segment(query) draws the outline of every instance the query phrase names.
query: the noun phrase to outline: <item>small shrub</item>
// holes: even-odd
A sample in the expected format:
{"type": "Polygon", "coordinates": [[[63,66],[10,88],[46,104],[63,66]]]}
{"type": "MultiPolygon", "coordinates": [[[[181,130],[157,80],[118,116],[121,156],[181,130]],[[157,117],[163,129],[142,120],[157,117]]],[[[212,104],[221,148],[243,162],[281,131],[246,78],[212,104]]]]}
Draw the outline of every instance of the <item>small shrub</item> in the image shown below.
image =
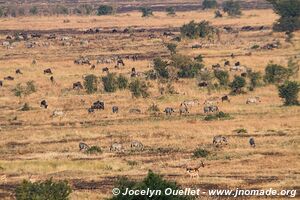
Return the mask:
{"type": "Polygon", "coordinates": [[[72,191],[71,188],[66,181],[61,181],[55,182],[51,180],[53,179],[50,179],[43,182],[39,182],[33,183],[30,182],[25,180],[16,188],[15,193],[15,198],[18,200],[68,200],[70,195],[72,191]]]}
{"type": "Polygon", "coordinates": [[[233,81],[230,84],[231,90],[232,88],[232,93],[235,94],[240,94],[242,92],[242,88],[245,87],[246,83],[246,81],[243,77],[239,76],[235,76],[233,81]]]}
{"type": "Polygon", "coordinates": [[[228,0],[230,1],[225,1],[223,4],[223,11],[227,13],[228,13],[229,16],[235,16],[240,15],[242,14],[240,9],[240,5],[238,1],[228,0]]]}
{"type": "Polygon", "coordinates": [[[222,112],[221,110],[220,112],[219,112],[216,114],[210,114],[206,116],[205,116],[204,120],[207,121],[219,120],[223,120],[230,119],[231,118],[230,114],[222,112]]]}
{"type": "Polygon", "coordinates": [[[100,5],[97,10],[97,15],[101,16],[102,15],[111,15],[113,12],[113,7],[108,5],[100,5]]]}
{"type": "Polygon", "coordinates": [[[250,90],[252,91],[261,84],[261,82],[262,76],[260,72],[251,72],[248,74],[250,81],[250,90]]]}
{"type": "Polygon", "coordinates": [[[284,81],[287,80],[287,79],[289,75],[287,68],[284,67],[280,65],[276,64],[274,64],[270,63],[270,65],[269,63],[265,69],[265,73],[264,80],[266,83],[279,83],[284,81]]]}
{"type": "Polygon", "coordinates": [[[252,46],[251,49],[258,49],[260,46],[256,44],[252,46]]]}
{"type": "Polygon", "coordinates": [[[92,75],[87,75],[84,79],[84,86],[88,94],[91,94],[97,92],[98,88],[98,78],[96,76],[91,74],[92,75]]]}
{"type": "Polygon", "coordinates": [[[194,21],[189,22],[188,24],[184,24],[180,29],[181,35],[190,39],[196,39],[200,37],[201,38],[211,37],[215,35],[217,33],[217,29],[210,25],[211,24],[207,21],[204,20],[198,23],[197,23],[194,21]]]}
{"type": "Polygon", "coordinates": [[[117,84],[119,89],[122,90],[126,89],[128,86],[128,79],[124,76],[120,74],[117,79],[117,84]]]}
{"type": "Polygon", "coordinates": [[[212,9],[217,7],[217,1],[215,0],[204,0],[202,3],[203,10],[204,9],[212,9]]]}
{"type": "Polygon", "coordinates": [[[15,85],[17,86],[11,91],[13,92],[15,96],[20,97],[22,97],[24,94],[24,90],[25,90],[23,86],[19,83],[20,84],[15,85]]]}
{"type": "Polygon", "coordinates": [[[37,15],[38,13],[38,8],[35,6],[34,6],[30,8],[29,13],[32,15],[37,15]]]}
{"type": "Polygon", "coordinates": [[[131,92],[133,97],[137,97],[135,98],[141,97],[145,98],[149,97],[148,86],[145,82],[139,79],[136,79],[132,81],[129,86],[131,92]]]}
{"type": "Polygon", "coordinates": [[[194,60],[198,62],[203,62],[203,57],[200,53],[198,56],[194,57],[194,60]]]}
{"type": "Polygon", "coordinates": [[[225,86],[227,86],[229,82],[229,75],[227,71],[219,70],[214,70],[214,75],[218,80],[220,84],[220,85],[225,86]]]}
{"type": "Polygon", "coordinates": [[[167,15],[173,16],[177,14],[176,13],[174,7],[167,7],[166,9],[167,15]]]}
{"type": "Polygon", "coordinates": [[[26,95],[32,94],[32,93],[36,92],[36,87],[34,83],[34,81],[28,81],[26,84],[26,95]]]}
{"type": "Polygon", "coordinates": [[[102,151],[100,147],[96,146],[92,146],[86,150],[85,153],[90,154],[95,154],[102,153],[102,151]]]}
{"type": "Polygon", "coordinates": [[[148,112],[152,113],[156,113],[160,112],[160,110],[158,106],[158,105],[153,103],[148,109],[148,112]]]}
{"type": "Polygon", "coordinates": [[[201,148],[197,148],[193,153],[193,157],[198,158],[202,157],[203,158],[207,157],[208,156],[210,152],[208,150],[201,148]]]}
{"type": "Polygon", "coordinates": [[[169,73],[167,67],[168,67],[168,63],[160,58],[155,58],[154,61],[154,69],[160,77],[168,79],[166,78],[169,78],[169,73]]]}
{"type": "Polygon", "coordinates": [[[129,166],[134,166],[138,165],[138,162],[136,161],[128,160],[127,163],[129,166]]]}
{"type": "Polygon", "coordinates": [[[66,6],[60,5],[56,5],[53,11],[55,13],[53,14],[61,15],[65,15],[69,14],[69,12],[68,8],[64,7],[66,6]]]}
{"type": "Polygon", "coordinates": [[[243,128],[239,128],[241,129],[237,129],[233,131],[239,134],[245,134],[249,132],[245,129],[243,128]]]}
{"type": "Polygon", "coordinates": [[[280,97],[284,99],[284,105],[288,105],[286,106],[293,105],[299,105],[298,96],[298,94],[300,90],[300,84],[295,81],[287,81],[282,85],[278,86],[279,96],[280,97]]]}
{"type": "Polygon", "coordinates": [[[188,57],[183,55],[177,54],[176,54],[171,57],[172,63],[172,65],[179,70],[177,74],[178,74],[178,77],[183,78],[192,78],[196,77],[204,66],[202,63],[195,62],[191,59],[188,57]]]}
{"type": "Polygon", "coordinates": [[[107,92],[115,92],[117,90],[118,84],[117,79],[115,74],[111,73],[107,74],[107,76],[102,77],[103,87],[104,85],[104,90],[107,92]]]}
{"type": "Polygon", "coordinates": [[[177,45],[173,43],[170,43],[166,45],[168,49],[171,53],[171,54],[175,54],[176,52],[177,45]]]}
{"type": "Polygon", "coordinates": [[[146,17],[153,16],[153,12],[151,8],[145,7],[144,7],[140,8],[140,9],[142,13],[142,17],[146,17]]]}
{"type": "Polygon", "coordinates": [[[25,103],[20,110],[23,111],[27,111],[31,110],[31,109],[28,103],[25,103]]]}

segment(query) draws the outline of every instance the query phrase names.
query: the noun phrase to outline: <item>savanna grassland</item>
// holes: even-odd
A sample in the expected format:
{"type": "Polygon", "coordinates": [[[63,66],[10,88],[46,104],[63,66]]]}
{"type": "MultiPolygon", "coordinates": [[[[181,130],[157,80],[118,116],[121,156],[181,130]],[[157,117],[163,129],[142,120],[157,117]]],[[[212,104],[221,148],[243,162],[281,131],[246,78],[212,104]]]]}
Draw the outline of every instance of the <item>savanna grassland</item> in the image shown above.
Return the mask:
{"type": "MultiPolygon", "coordinates": [[[[219,39],[209,40],[204,39],[190,40],[184,39],[178,43],[178,53],[193,57],[202,54],[205,66],[210,69],[212,64],[221,63],[228,59],[232,63],[239,61],[246,66],[263,73],[266,66],[270,61],[286,66],[289,58],[300,58],[300,32],[294,32],[293,43],[286,42],[284,33],[272,32],[272,25],[278,17],[270,8],[265,10],[245,10],[240,18],[225,17],[216,19],[212,10],[204,11],[177,12],[176,16],[167,16],[165,12],[155,12],[153,17],[142,18],[140,12],[131,12],[106,16],[52,16],[0,18],[0,42],[5,41],[6,36],[23,30],[41,33],[43,37],[28,39],[35,44],[33,48],[26,48],[24,41],[16,42],[9,48],[0,46],[0,80],[9,75],[16,77],[14,81],[5,81],[0,91],[0,174],[8,177],[0,183],[0,199],[13,199],[14,188],[24,179],[37,180],[44,180],[51,177],[55,180],[68,180],[73,190],[71,199],[101,199],[111,196],[111,191],[118,176],[126,176],[132,179],[142,179],[150,169],[162,175],[169,180],[173,180],[186,187],[196,187],[205,190],[213,188],[256,188],[295,189],[299,191],[300,108],[296,106],[284,107],[275,85],[259,86],[255,91],[231,97],[231,102],[218,103],[219,109],[230,114],[231,119],[225,120],[205,121],[202,102],[211,97],[220,97],[231,92],[226,89],[213,90],[209,94],[207,89],[197,87],[197,79],[180,79],[172,83],[178,94],[168,95],[161,95],[158,89],[160,82],[152,80],[148,81],[151,86],[149,98],[133,98],[129,90],[106,93],[100,85],[100,90],[94,94],[88,94],[83,90],[72,90],[72,83],[83,80],[83,75],[92,74],[100,77],[105,75],[101,69],[107,66],[111,72],[124,75],[130,79],[131,68],[135,67],[138,72],[148,71],[151,67],[150,62],[157,56],[169,57],[169,53],[164,44],[170,41],[170,37],[163,36],[163,32],[169,30],[179,35],[179,27],[192,20],[198,21],[207,20],[217,27],[229,26],[238,29],[244,26],[264,26],[263,30],[231,32],[221,31],[219,39]],[[97,57],[136,55],[140,56],[137,62],[124,58],[125,66],[120,69],[114,69],[115,63],[107,64],[96,64],[97,57]],[[37,91],[25,97],[16,97],[12,91],[18,83],[24,83],[33,80],[37,91]],[[180,116],[177,111],[182,100],[198,99],[201,105],[193,107],[188,115],[180,116]],[[78,142],[99,146],[104,150],[102,154],[90,155],[78,151],[78,142]],[[200,169],[200,176],[196,178],[188,177],[185,166],[196,164],[201,161],[205,162],[205,167],[200,169]],[[230,143],[223,148],[214,148],[211,141],[215,135],[225,135],[230,143]],[[87,110],[96,99],[105,101],[106,109],[89,114],[87,110]],[[197,147],[207,148],[212,153],[206,158],[192,158],[193,152],[197,147]],[[74,60],[81,56],[87,56],[96,67],[94,71],[88,65],[74,65],[74,60]],[[146,146],[143,152],[130,152],[130,144],[131,140],[139,140],[146,146]],[[280,48],[271,50],[250,48],[256,44],[262,46],[275,41],[280,41],[280,48]],[[125,153],[113,153],[108,150],[112,142],[122,143],[125,147],[125,153]],[[161,114],[153,117],[147,110],[154,102],[160,108],[161,114]],[[246,98],[255,96],[261,97],[261,104],[246,104],[246,98]],[[47,68],[51,68],[55,81],[54,85],[42,71],[47,68]],[[176,111],[173,115],[168,117],[162,112],[165,107],[173,107],[176,111]],[[100,27],[100,34],[82,34],[86,29],[100,27]],[[57,109],[63,110],[65,114],[61,117],[51,117],[52,112],[57,109]],[[127,26],[135,30],[146,29],[142,32],[122,33],[127,26]],[[48,109],[40,109],[40,102],[45,98],[49,105],[48,109]],[[248,139],[253,136],[256,141],[256,149],[249,146],[248,139]],[[142,114],[128,113],[131,108],[141,108],[142,114]],[[113,114],[110,108],[115,105],[119,106],[119,114],[113,114]],[[28,112],[19,110],[27,102],[31,108],[28,112]],[[246,129],[248,133],[236,134],[236,129],[246,129]],[[52,33],[57,35],[56,39],[46,39],[52,33]],[[15,75],[15,69],[20,69],[24,74],[15,75]],[[201,44],[203,48],[190,48],[196,44],[201,44]],[[112,34],[112,29],[118,30],[112,34]],[[231,58],[231,53],[237,56],[231,58]],[[34,59],[37,63],[31,64],[34,59]]],[[[236,73],[230,72],[231,77],[236,73]]]]}

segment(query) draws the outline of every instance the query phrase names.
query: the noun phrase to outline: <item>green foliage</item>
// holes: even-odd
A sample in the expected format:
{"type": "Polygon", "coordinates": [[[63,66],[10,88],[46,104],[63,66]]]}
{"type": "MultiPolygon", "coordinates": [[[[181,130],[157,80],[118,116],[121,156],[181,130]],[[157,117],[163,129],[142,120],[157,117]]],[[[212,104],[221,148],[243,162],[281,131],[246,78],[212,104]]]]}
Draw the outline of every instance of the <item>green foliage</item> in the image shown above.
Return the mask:
{"type": "Polygon", "coordinates": [[[194,150],[193,155],[193,157],[198,158],[202,157],[203,158],[208,156],[210,152],[208,150],[201,148],[196,148],[198,149],[194,150]]]}
{"type": "Polygon", "coordinates": [[[117,78],[115,74],[113,73],[108,73],[107,76],[102,77],[103,87],[104,85],[104,90],[107,92],[115,92],[117,90],[118,86],[117,78]]]}
{"type": "Polygon", "coordinates": [[[198,62],[203,62],[203,57],[200,53],[198,56],[194,57],[194,60],[198,62]]]}
{"type": "Polygon", "coordinates": [[[39,182],[33,183],[30,182],[25,180],[16,188],[15,192],[15,196],[16,200],[68,200],[70,195],[72,191],[70,187],[66,181],[61,181],[55,182],[51,180],[53,179],[50,179],[43,182],[39,182]]]}
{"type": "Polygon", "coordinates": [[[222,13],[218,10],[216,10],[215,13],[215,18],[219,18],[223,17],[222,13]]]}
{"type": "Polygon", "coordinates": [[[230,86],[232,90],[232,92],[236,94],[241,93],[242,88],[245,87],[246,83],[246,81],[243,77],[239,76],[235,76],[233,81],[230,84],[230,86]]]}
{"type": "Polygon", "coordinates": [[[166,9],[167,15],[171,15],[172,16],[176,15],[176,13],[174,7],[167,7],[166,9]]]}
{"type": "Polygon", "coordinates": [[[54,9],[53,10],[54,14],[61,15],[68,15],[69,13],[68,7],[67,9],[65,6],[61,5],[56,5],[54,9]]]}
{"type": "Polygon", "coordinates": [[[26,95],[29,95],[35,92],[36,92],[36,87],[34,83],[34,81],[29,81],[26,83],[26,87],[25,91],[26,95]]]}
{"type": "Polygon", "coordinates": [[[225,1],[223,4],[223,11],[227,13],[228,13],[229,16],[237,16],[242,14],[240,8],[240,6],[239,1],[227,0],[229,1],[225,1]]]}
{"type": "Polygon", "coordinates": [[[204,20],[198,23],[197,23],[194,21],[189,22],[188,24],[184,24],[180,29],[181,35],[190,39],[196,39],[200,37],[201,38],[210,37],[214,36],[217,32],[217,29],[210,25],[211,24],[207,21],[204,20]]]}
{"type": "Polygon", "coordinates": [[[264,81],[267,83],[279,83],[284,81],[288,79],[289,73],[288,74],[288,69],[280,65],[271,63],[270,64],[269,63],[265,69],[264,81]]]}
{"type": "Polygon", "coordinates": [[[250,81],[250,90],[252,91],[258,86],[261,84],[262,76],[260,72],[252,72],[248,73],[248,74],[250,81]]]}
{"type": "Polygon", "coordinates": [[[166,45],[166,46],[171,53],[171,54],[175,54],[176,52],[177,45],[173,43],[170,43],[166,45]]]}
{"type": "Polygon", "coordinates": [[[35,6],[34,6],[30,8],[29,13],[32,15],[37,15],[38,13],[38,8],[35,6]]]}
{"type": "Polygon", "coordinates": [[[168,63],[160,58],[155,58],[153,62],[154,62],[154,69],[160,77],[168,79],[169,77],[169,73],[167,67],[168,67],[168,63]]]}
{"type": "Polygon", "coordinates": [[[140,9],[142,13],[142,17],[146,17],[153,16],[153,12],[151,8],[145,7],[141,7],[140,9]]]}
{"type": "Polygon", "coordinates": [[[284,104],[287,105],[299,105],[298,96],[298,94],[300,90],[300,84],[295,81],[287,81],[282,85],[278,86],[279,96],[279,97],[284,98],[284,104]]]}
{"type": "Polygon", "coordinates": [[[204,66],[202,63],[196,62],[195,62],[190,58],[186,56],[178,54],[174,54],[171,58],[172,62],[172,65],[179,70],[178,73],[178,77],[183,78],[192,78],[196,77],[204,66]]]}
{"type": "Polygon", "coordinates": [[[120,74],[117,79],[117,84],[119,89],[122,90],[127,88],[128,86],[128,79],[124,76],[120,74]]]}
{"type": "Polygon", "coordinates": [[[100,147],[96,146],[92,146],[86,150],[85,153],[90,154],[95,154],[102,153],[102,151],[100,147]]]}
{"type": "Polygon", "coordinates": [[[150,199],[169,200],[187,200],[191,199],[191,197],[179,195],[165,195],[163,191],[165,191],[168,187],[172,190],[177,190],[181,189],[177,184],[176,182],[173,182],[165,180],[159,175],[149,170],[148,174],[142,181],[138,182],[132,181],[125,177],[120,178],[115,186],[115,187],[120,189],[120,194],[111,198],[111,200],[146,200],[150,199]],[[153,190],[159,190],[163,193],[159,196],[155,196],[151,198],[146,195],[122,195],[122,193],[124,193],[127,188],[130,190],[148,190],[146,189],[153,190]]]}
{"type": "Polygon", "coordinates": [[[204,9],[212,9],[217,7],[217,1],[215,0],[204,0],[202,3],[203,10],[204,9]]]}
{"type": "Polygon", "coordinates": [[[205,116],[204,120],[207,121],[219,120],[223,120],[230,119],[231,117],[229,113],[225,113],[221,111],[215,114],[210,114],[206,116],[205,116]]]}
{"type": "Polygon", "coordinates": [[[149,97],[148,86],[145,82],[139,79],[135,79],[129,84],[129,88],[132,94],[132,96],[137,98],[140,97],[146,98],[149,97]]]}
{"type": "Polygon", "coordinates": [[[288,67],[287,65],[288,71],[288,75],[289,77],[293,77],[297,78],[298,76],[299,69],[299,65],[298,62],[292,59],[289,59],[288,62],[288,67]]]}
{"type": "Polygon", "coordinates": [[[221,86],[227,86],[229,82],[229,75],[227,71],[219,70],[214,70],[214,75],[218,80],[221,86]]]}
{"type": "Polygon", "coordinates": [[[21,84],[20,83],[16,85],[16,87],[12,90],[15,96],[20,97],[29,95],[35,92],[36,92],[36,88],[34,84],[34,81],[28,81],[27,83],[26,81],[26,86],[24,86],[21,84]]]}
{"type": "Polygon", "coordinates": [[[260,46],[256,44],[252,46],[251,49],[258,49],[260,46]]]}
{"type": "Polygon", "coordinates": [[[97,10],[97,15],[101,16],[102,15],[111,15],[113,12],[113,7],[108,5],[100,5],[97,10]]]}
{"type": "Polygon", "coordinates": [[[89,75],[87,75],[84,79],[84,86],[86,90],[87,93],[90,94],[97,92],[98,88],[98,79],[95,75],[91,74],[89,75]]]}
{"type": "Polygon", "coordinates": [[[292,32],[295,31],[300,30],[300,1],[296,0],[266,0],[273,5],[273,9],[275,13],[276,13],[281,16],[280,17],[276,23],[274,24],[273,29],[276,31],[288,31],[292,32]]]}

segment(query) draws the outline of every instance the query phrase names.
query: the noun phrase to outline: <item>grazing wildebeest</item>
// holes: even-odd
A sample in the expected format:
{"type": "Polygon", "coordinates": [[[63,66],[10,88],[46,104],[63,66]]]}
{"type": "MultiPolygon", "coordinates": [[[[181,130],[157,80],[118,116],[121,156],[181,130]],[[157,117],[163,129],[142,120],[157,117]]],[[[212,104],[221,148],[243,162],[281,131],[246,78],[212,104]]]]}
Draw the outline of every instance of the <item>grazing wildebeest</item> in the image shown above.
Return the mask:
{"type": "Polygon", "coordinates": [[[217,69],[221,67],[222,66],[218,63],[213,65],[212,64],[212,69],[217,69]]]}
{"type": "Polygon", "coordinates": [[[64,112],[61,110],[54,110],[51,116],[52,117],[59,117],[57,116],[61,117],[64,116],[64,112]]]}
{"type": "Polygon", "coordinates": [[[189,109],[188,108],[185,104],[181,104],[180,109],[179,107],[179,111],[180,115],[184,114],[188,114],[189,113],[189,109]]]}
{"type": "Polygon", "coordinates": [[[3,85],[3,81],[0,80],[0,87],[4,86],[3,85]]]}
{"type": "Polygon", "coordinates": [[[125,64],[122,58],[118,58],[117,61],[116,67],[119,68],[121,66],[125,66],[125,64]]]}
{"type": "Polygon", "coordinates": [[[18,74],[23,74],[20,69],[16,69],[15,73],[18,74]]]}
{"type": "Polygon", "coordinates": [[[89,145],[85,144],[87,143],[80,142],[79,145],[79,150],[82,151],[87,151],[89,149],[89,145]]]}
{"type": "Polygon", "coordinates": [[[107,72],[108,73],[109,72],[109,68],[108,67],[104,67],[103,69],[102,67],[102,72],[107,72]]]}
{"type": "Polygon", "coordinates": [[[130,113],[140,114],[141,112],[141,110],[137,108],[132,108],[129,110],[129,114],[130,113]]]}
{"type": "Polygon", "coordinates": [[[51,75],[50,80],[53,84],[55,81],[54,82],[54,77],[52,76],[51,75]]]}
{"type": "Polygon", "coordinates": [[[122,144],[118,143],[113,143],[110,147],[110,151],[119,152],[124,152],[124,148],[122,144]]]}
{"type": "Polygon", "coordinates": [[[232,59],[236,57],[235,56],[232,52],[231,54],[231,57],[232,59]]]}
{"type": "Polygon", "coordinates": [[[228,141],[226,137],[225,136],[217,135],[219,136],[215,136],[213,139],[213,143],[216,147],[220,147],[219,146],[224,144],[225,145],[229,144],[228,143],[228,141]]]}
{"type": "Polygon", "coordinates": [[[241,73],[242,78],[243,77],[247,77],[247,73],[246,72],[242,72],[244,73],[241,73]]]}
{"type": "Polygon", "coordinates": [[[4,80],[10,80],[10,81],[14,80],[14,77],[10,76],[6,76],[8,77],[4,77],[4,80]]]}
{"type": "Polygon", "coordinates": [[[255,103],[255,104],[259,102],[261,102],[261,101],[259,97],[251,97],[246,100],[246,104],[250,104],[255,103]]]}
{"type": "Polygon", "coordinates": [[[144,145],[139,141],[135,140],[133,141],[132,141],[130,146],[132,150],[137,151],[143,151],[144,147],[144,145]]]}
{"type": "Polygon", "coordinates": [[[240,62],[239,61],[235,63],[235,66],[240,66],[240,62]]]}
{"type": "Polygon", "coordinates": [[[225,95],[221,97],[222,102],[226,101],[230,102],[229,96],[227,95],[225,95]]]}
{"type": "Polygon", "coordinates": [[[94,113],[94,109],[92,108],[88,108],[88,113],[94,113]]]}
{"type": "Polygon", "coordinates": [[[255,147],[256,146],[255,143],[254,138],[251,137],[249,140],[249,143],[251,147],[255,147]]]}
{"type": "Polygon", "coordinates": [[[78,89],[76,90],[83,89],[83,87],[80,81],[73,83],[73,89],[78,89]]]}
{"type": "Polygon", "coordinates": [[[44,74],[52,74],[52,70],[49,68],[44,70],[44,74]]]}
{"type": "Polygon", "coordinates": [[[204,164],[202,160],[200,164],[201,165],[195,166],[188,166],[186,167],[186,171],[192,179],[193,178],[200,176],[199,175],[199,170],[202,166],[204,169],[204,164]]]}
{"type": "Polygon", "coordinates": [[[209,84],[205,81],[202,81],[198,83],[198,86],[201,87],[207,87],[208,85],[209,84]]]}
{"type": "Polygon", "coordinates": [[[104,103],[105,102],[101,101],[97,100],[99,101],[94,102],[92,106],[91,107],[92,109],[99,110],[104,110],[104,103]]]}
{"type": "Polygon", "coordinates": [[[230,61],[225,61],[224,64],[224,66],[230,66],[230,61]]]}
{"type": "Polygon", "coordinates": [[[113,114],[114,113],[118,113],[119,109],[118,106],[113,106],[112,109],[113,114]]]}
{"type": "Polygon", "coordinates": [[[204,109],[204,113],[206,113],[213,112],[211,113],[215,112],[218,112],[219,111],[218,107],[213,105],[208,105],[210,106],[204,106],[203,111],[204,109]]]}
{"type": "Polygon", "coordinates": [[[91,65],[90,69],[93,70],[94,70],[96,66],[94,65],[95,64],[91,65]]]}
{"type": "Polygon", "coordinates": [[[48,104],[46,100],[42,100],[40,103],[40,107],[44,107],[46,110],[48,106],[48,104]]]}
{"type": "Polygon", "coordinates": [[[166,109],[165,107],[164,113],[165,111],[166,115],[170,115],[174,112],[175,112],[173,108],[169,107],[167,107],[166,109]]]}

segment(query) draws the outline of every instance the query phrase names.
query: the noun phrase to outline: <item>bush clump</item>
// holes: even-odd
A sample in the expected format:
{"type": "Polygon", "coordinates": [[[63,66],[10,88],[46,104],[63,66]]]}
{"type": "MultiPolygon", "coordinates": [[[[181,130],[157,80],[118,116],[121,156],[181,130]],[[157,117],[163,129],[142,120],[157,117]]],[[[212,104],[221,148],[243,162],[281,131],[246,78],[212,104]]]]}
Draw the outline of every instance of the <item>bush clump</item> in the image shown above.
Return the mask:
{"type": "Polygon", "coordinates": [[[284,99],[284,105],[288,105],[286,106],[293,105],[299,105],[298,96],[298,94],[300,90],[300,84],[295,81],[287,81],[282,85],[278,86],[279,96],[280,97],[284,99]]]}
{"type": "Polygon", "coordinates": [[[240,5],[238,1],[228,0],[230,1],[225,1],[223,4],[223,11],[227,13],[228,13],[229,16],[237,16],[242,14],[240,9],[240,5]]]}
{"type": "Polygon", "coordinates": [[[18,200],[68,200],[72,190],[67,181],[61,181],[55,182],[51,180],[53,179],[50,179],[43,182],[40,182],[32,183],[26,180],[25,180],[16,188],[15,193],[15,198],[18,200]]]}
{"type": "Polygon", "coordinates": [[[87,93],[90,94],[97,92],[98,88],[98,79],[95,75],[91,74],[92,75],[87,75],[84,79],[84,86],[86,90],[87,93]]]}
{"type": "Polygon", "coordinates": [[[166,9],[167,15],[173,16],[176,15],[175,8],[173,7],[167,7],[166,9]]]}
{"type": "Polygon", "coordinates": [[[246,82],[245,78],[244,78],[240,76],[235,76],[233,81],[230,84],[232,94],[238,94],[242,93],[243,86],[244,88],[246,84],[246,82]]]}
{"type": "Polygon", "coordinates": [[[119,89],[122,90],[126,89],[128,86],[128,79],[124,76],[120,74],[117,79],[117,84],[119,89]]]}
{"type": "Polygon", "coordinates": [[[149,92],[148,91],[149,88],[145,81],[143,81],[139,79],[137,79],[133,80],[129,85],[129,88],[132,94],[132,96],[137,98],[141,97],[146,98],[150,96],[149,92]]]}
{"type": "Polygon", "coordinates": [[[219,70],[214,70],[214,75],[218,80],[220,85],[223,86],[227,86],[229,82],[229,73],[227,71],[219,70]]]}
{"type": "Polygon", "coordinates": [[[177,74],[179,78],[193,78],[197,76],[202,68],[205,66],[201,63],[193,61],[192,59],[186,56],[178,54],[176,54],[171,57],[172,65],[173,66],[177,69],[178,69],[178,73],[177,74]]]}
{"type": "Polygon", "coordinates": [[[208,156],[210,152],[208,150],[201,148],[196,148],[198,149],[194,150],[193,155],[193,157],[198,158],[202,157],[203,158],[204,158],[208,156]]]}
{"type": "Polygon", "coordinates": [[[217,7],[217,1],[215,0],[204,0],[202,3],[203,10],[204,9],[212,9],[217,7]]]}
{"type": "Polygon", "coordinates": [[[155,58],[154,61],[154,69],[161,78],[165,78],[168,79],[169,77],[169,73],[167,67],[168,67],[168,63],[160,58],[155,58]]]}
{"type": "Polygon", "coordinates": [[[142,13],[142,17],[146,17],[153,16],[153,12],[151,8],[145,7],[144,7],[140,8],[140,9],[142,13]]]}
{"type": "Polygon", "coordinates": [[[95,154],[102,153],[102,149],[100,147],[96,146],[92,146],[88,148],[85,152],[85,153],[90,154],[95,154]]]}
{"type": "Polygon", "coordinates": [[[225,113],[221,111],[216,114],[210,114],[206,116],[205,116],[204,120],[206,121],[221,120],[230,119],[231,117],[229,113],[225,113]]]}
{"type": "Polygon", "coordinates": [[[207,21],[204,20],[198,23],[197,23],[194,21],[189,22],[188,24],[184,24],[180,29],[181,35],[184,37],[191,39],[196,39],[200,37],[201,38],[212,37],[217,33],[217,29],[210,25],[211,24],[207,21]]]}
{"type": "Polygon", "coordinates": [[[102,77],[102,80],[104,88],[105,91],[111,93],[111,92],[115,92],[116,91],[118,87],[117,83],[117,78],[115,74],[113,73],[108,73],[106,76],[102,77]]]}
{"type": "Polygon", "coordinates": [[[280,65],[271,63],[270,64],[269,63],[265,69],[264,81],[267,83],[279,83],[284,81],[288,79],[289,73],[288,74],[288,69],[280,65]]]}
{"type": "Polygon", "coordinates": [[[100,5],[97,10],[97,15],[101,16],[102,15],[111,15],[113,12],[113,7],[108,5],[100,5]]]}

